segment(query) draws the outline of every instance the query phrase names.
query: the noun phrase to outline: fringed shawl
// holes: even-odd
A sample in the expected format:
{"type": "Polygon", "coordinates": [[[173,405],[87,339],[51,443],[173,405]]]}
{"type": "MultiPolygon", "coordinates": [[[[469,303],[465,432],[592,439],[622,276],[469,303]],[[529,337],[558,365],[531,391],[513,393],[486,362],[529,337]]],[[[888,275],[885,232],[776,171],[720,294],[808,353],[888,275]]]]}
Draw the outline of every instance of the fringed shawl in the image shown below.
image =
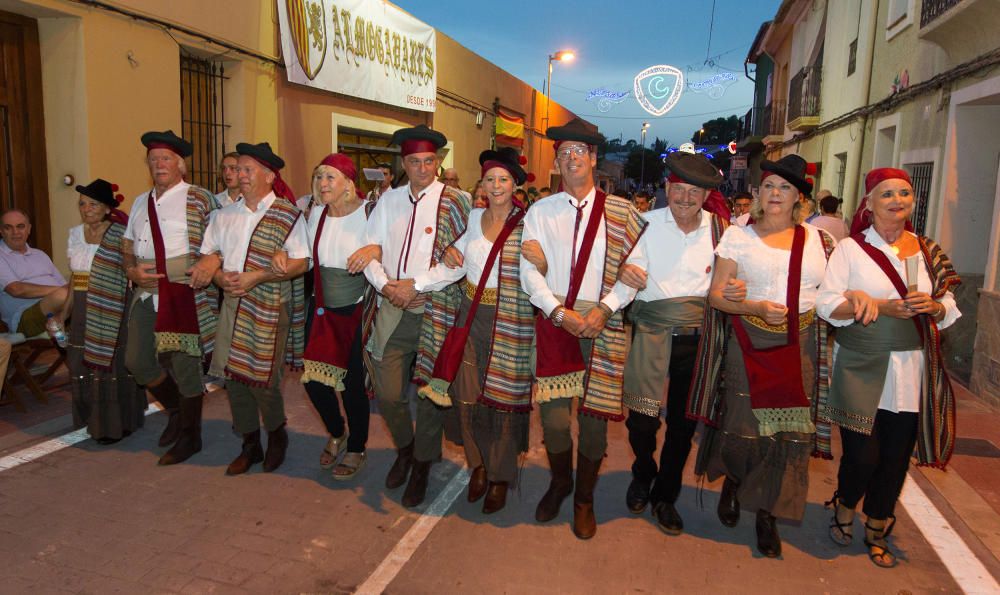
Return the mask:
{"type": "MultiPolygon", "coordinates": [[[[434,364],[448,331],[455,324],[461,304],[463,292],[459,284],[453,283],[439,291],[432,292],[425,306],[421,329],[414,377],[413,382],[420,386],[428,384],[433,375],[434,364]]],[[[428,268],[440,262],[446,249],[452,245],[465,231],[471,205],[469,196],[463,192],[446,186],[442,191],[438,206],[434,245],[428,268]]]]}
{"type": "MultiPolygon", "coordinates": [[[[289,364],[295,369],[301,369],[304,340],[304,288],[301,276],[289,281],[259,283],[240,299],[236,314],[228,362],[225,369],[228,377],[253,386],[270,386],[274,360],[284,356],[284,363],[289,364]],[[284,292],[290,294],[290,327],[284,354],[275,354],[282,303],[281,299],[284,292]]],[[[281,249],[301,214],[298,208],[288,200],[277,196],[267,212],[257,225],[251,237],[243,270],[249,272],[267,269],[275,252],[281,249]]]]}
{"type": "Polygon", "coordinates": [[[126,226],[120,223],[111,223],[105,232],[93,259],[90,272],[86,300],[86,315],[84,358],[84,364],[89,368],[105,371],[111,370],[118,344],[119,333],[124,316],[128,283],[125,273],[122,246],[122,239],[126,226]]]}
{"type": "MultiPolygon", "coordinates": [[[[531,389],[532,371],[530,363],[533,332],[534,311],[528,295],[521,288],[519,274],[523,220],[514,227],[498,255],[498,297],[492,337],[486,368],[486,377],[478,402],[495,409],[511,412],[526,412],[531,410],[531,389]]],[[[448,383],[438,378],[432,378],[428,384],[420,388],[419,394],[443,406],[451,406],[451,400],[447,393],[448,383]]]]}
{"type": "MultiPolygon", "coordinates": [[[[624,420],[622,409],[623,375],[627,356],[626,337],[623,314],[620,308],[608,320],[604,328],[592,344],[590,362],[583,383],[583,398],[580,408],[580,413],[612,421],[624,420]]],[[[646,229],[647,223],[627,200],[608,194],[605,204],[605,221],[607,244],[603,273],[601,296],[607,295],[617,281],[620,266],[624,264],[646,229]]]]}
{"type": "MultiPolygon", "coordinates": [[[[156,333],[156,348],[158,354],[174,351],[182,351],[195,357],[206,357],[213,352],[218,316],[218,290],[212,283],[205,288],[193,290],[195,307],[201,336],[175,333],[156,333]]],[[[214,195],[205,189],[191,184],[188,190],[186,210],[186,220],[189,248],[189,265],[200,255],[200,249],[208,223],[209,213],[219,207],[214,195]]]]}

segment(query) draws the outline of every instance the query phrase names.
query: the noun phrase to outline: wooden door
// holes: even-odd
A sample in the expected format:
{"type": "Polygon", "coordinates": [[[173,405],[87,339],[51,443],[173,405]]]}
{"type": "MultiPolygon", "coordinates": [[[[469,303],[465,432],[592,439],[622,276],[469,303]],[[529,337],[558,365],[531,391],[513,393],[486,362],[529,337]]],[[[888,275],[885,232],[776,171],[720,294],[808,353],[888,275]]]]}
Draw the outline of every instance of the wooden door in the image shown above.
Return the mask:
{"type": "Polygon", "coordinates": [[[43,108],[41,90],[41,73],[37,22],[32,19],[0,11],[0,211],[16,207],[28,213],[33,226],[30,244],[51,254],[51,235],[45,151],[43,108]]]}

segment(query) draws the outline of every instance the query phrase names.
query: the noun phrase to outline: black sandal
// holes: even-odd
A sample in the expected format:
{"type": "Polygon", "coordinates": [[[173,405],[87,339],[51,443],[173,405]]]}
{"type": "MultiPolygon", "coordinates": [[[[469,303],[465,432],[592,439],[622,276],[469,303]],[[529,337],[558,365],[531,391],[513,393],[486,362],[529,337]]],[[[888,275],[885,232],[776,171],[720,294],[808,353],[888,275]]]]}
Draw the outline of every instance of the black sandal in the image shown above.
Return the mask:
{"type": "Polygon", "coordinates": [[[864,542],[869,549],[868,555],[871,561],[877,566],[883,568],[891,568],[896,566],[898,562],[897,558],[888,546],[887,539],[894,527],[896,519],[894,515],[890,515],[883,527],[879,528],[872,527],[869,523],[871,519],[868,519],[865,524],[866,534],[864,542]],[[871,531],[871,537],[868,535],[871,531]]]}
{"type": "Polygon", "coordinates": [[[829,526],[829,537],[838,545],[844,547],[849,546],[853,540],[853,525],[855,513],[854,509],[849,509],[843,506],[839,496],[839,492],[835,492],[831,499],[823,504],[827,508],[833,507],[833,514],[829,526]],[[839,522],[838,513],[842,507],[851,512],[851,518],[845,522],[839,522]]]}

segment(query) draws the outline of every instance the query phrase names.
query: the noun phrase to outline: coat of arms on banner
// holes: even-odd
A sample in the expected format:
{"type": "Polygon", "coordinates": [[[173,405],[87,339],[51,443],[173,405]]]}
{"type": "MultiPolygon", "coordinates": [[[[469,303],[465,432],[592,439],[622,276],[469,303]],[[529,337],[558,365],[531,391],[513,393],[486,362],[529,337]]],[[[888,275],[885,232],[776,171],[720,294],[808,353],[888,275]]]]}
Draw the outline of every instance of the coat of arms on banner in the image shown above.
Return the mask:
{"type": "Polygon", "coordinates": [[[327,42],[325,10],[322,0],[285,0],[292,39],[296,55],[303,71],[308,79],[314,79],[322,67],[326,56],[327,42]]]}
{"type": "Polygon", "coordinates": [[[679,69],[668,65],[656,65],[645,69],[635,76],[633,93],[642,108],[654,116],[661,116],[674,107],[679,99],[684,87],[684,75],[679,69]]]}

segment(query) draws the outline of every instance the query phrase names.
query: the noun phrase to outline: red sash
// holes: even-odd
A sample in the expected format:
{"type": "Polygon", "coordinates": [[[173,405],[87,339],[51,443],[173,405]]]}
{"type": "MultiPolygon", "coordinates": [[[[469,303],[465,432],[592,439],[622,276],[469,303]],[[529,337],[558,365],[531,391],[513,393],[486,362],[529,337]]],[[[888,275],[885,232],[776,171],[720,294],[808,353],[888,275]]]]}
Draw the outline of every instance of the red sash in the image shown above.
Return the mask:
{"type": "Polygon", "coordinates": [[[151,190],[147,198],[147,208],[153,241],[157,274],[164,275],[158,281],[158,306],[154,332],[201,335],[195,303],[194,290],[188,285],[170,282],[167,276],[165,246],[160,228],[154,198],[151,190]]]}
{"type": "MultiPolygon", "coordinates": [[[[544,378],[557,376],[584,370],[585,366],[578,339],[563,328],[556,327],[551,320],[539,312],[536,316],[535,324],[536,336],[536,376],[544,378]]],[[[605,193],[597,190],[591,216],[584,234],[581,247],[575,265],[571,271],[570,282],[566,298],[563,305],[568,311],[572,309],[587,269],[589,259],[600,222],[604,216],[605,193]]],[[[571,251],[577,248],[573,245],[571,251]]]]}
{"type": "Polygon", "coordinates": [[[521,210],[509,218],[493,243],[473,298],[463,326],[450,329],[443,343],[433,369],[432,377],[443,380],[449,383],[453,382],[463,360],[464,351],[477,309],[491,272],[499,253],[507,239],[524,216],[525,211],[521,210]]]}
{"type": "MultiPolygon", "coordinates": [[[[892,265],[885,253],[868,243],[862,233],[858,233],[850,236],[861,248],[882,270],[902,298],[907,296],[908,290],[906,285],[896,270],[892,265]]],[[[911,318],[923,340],[924,332],[923,327],[920,323],[917,316],[911,318]]]]}
{"type": "Polygon", "coordinates": [[[752,409],[777,409],[797,407],[809,407],[809,401],[804,392],[799,341],[799,298],[805,234],[805,229],[799,224],[795,228],[789,263],[789,271],[786,298],[788,326],[788,343],[784,345],[761,349],[754,348],[744,327],[742,317],[734,317],[732,328],[741,348],[750,391],[752,409]]]}
{"type": "Polygon", "coordinates": [[[326,309],[320,270],[320,242],[329,207],[324,206],[313,243],[313,281],[315,309],[308,339],[303,355],[303,359],[328,364],[345,370],[349,367],[351,348],[357,333],[361,331],[363,308],[362,302],[344,308],[326,309]]]}

